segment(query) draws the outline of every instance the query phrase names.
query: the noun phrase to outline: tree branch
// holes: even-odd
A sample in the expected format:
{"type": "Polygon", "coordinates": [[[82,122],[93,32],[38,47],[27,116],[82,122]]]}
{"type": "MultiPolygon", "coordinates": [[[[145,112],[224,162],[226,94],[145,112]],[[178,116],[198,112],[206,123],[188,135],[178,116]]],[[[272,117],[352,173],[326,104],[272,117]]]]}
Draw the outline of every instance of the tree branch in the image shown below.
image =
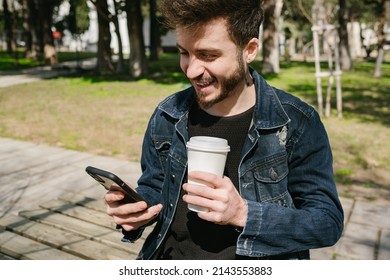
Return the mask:
{"type": "Polygon", "coordinates": [[[306,11],[304,7],[303,8],[302,0],[298,0],[298,6],[302,13],[312,25],[313,23],[311,16],[306,12],[306,11]]]}
{"type": "Polygon", "coordinates": [[[97,0],[87,0],[89,1],[95,6],[97,11],[106,21],[111,22],[112,22],[113,15],[107,10],[108,14],[108,16],[104,13],[103,13],[97,4],[97,0]]]}

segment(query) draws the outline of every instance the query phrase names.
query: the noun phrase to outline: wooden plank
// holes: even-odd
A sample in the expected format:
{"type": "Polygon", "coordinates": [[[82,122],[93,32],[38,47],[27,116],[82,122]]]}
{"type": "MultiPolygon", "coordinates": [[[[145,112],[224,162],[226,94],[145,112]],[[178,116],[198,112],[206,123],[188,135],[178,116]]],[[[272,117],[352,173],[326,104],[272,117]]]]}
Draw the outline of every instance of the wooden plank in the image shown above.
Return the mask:
{"type": "Polygon", "coordinates": [[[378,250],[378,259],[381,260],[390,260],[390,230],[382,230],[381,233],[380,242],[378,250]]]}
{"type": "MultiPolygon", "coordinates": [[[[63,200],[73,204],[80,205],[85,206],[83,207],[89,208],[106,213],[106,207],[102,201],[100,200],[95,200],[92,198],[85,197],[84,195],[76,193],[66,193],[59,197],[60,200],[63,200]]],[[[154,227],[153,225],[146,228],[142,237],[141,238],[145,239],[146,237],[145,236],[149,235],[153,229],[154,227]]],[[[112,220],[111,216],[108,218],[112,220]]]]}
{"type": "Polygon", "coordinates": [[[60,213],[51,212],[45,209],[37,209],[39,210],[26,211],[20,212],[20,216],[24,217],[28,219],[46,224],[66,231],[70,231],[78,234],[92,240],[103,243],[118,249],[123,250],[133,255],[137,255],[143,243],[143,239],[135,243],[124,243],[120,241],[123,234],[113,229],[110,229],[91,223],[68,216],[66,216],[60,213]]]}
{"type": "Polygon", "coordinates": [[[87,208],[92,209],[97,211],[106,212],[106,207],[103,201],[103,196],[102,196],[101,200],[88,197],[85,196],[79,193],[69,192],[63,194],[58,198],[61,200],[74,204],[83,206],[87,208]]]}
{"type": "Polygon", "coordinates": [[[39,205],[43,208],[51,210],[51,211],[61,213],[81,220],[86,221],[102,226],[112,229],[115,228],[115,224],[106,213],[71,204],[65,201],[54,200],[39,205]]]}
{"type": "Polygon", "coordinates": [[[96,259],[100,260],[109,259],[134,259],[134,256],[122,250],[119,250],[110,246],[88,239],[72,232],[64,231],[60,229],[40,223],[37,223],[18,216],[7,216],[0,219],[0,227],[5,228],[15,233],[52,247],[56,248],[85,259],[96,259]]]}
{"type": "Polygon", "coordinates": [[[81,258],[76,256],[62,251],[33,240],[19,235],[11,232],[0,229],[0,252],[3,254],[0,254],[0,259],[22,259],[41,260],[76,260],[81,258]]]}
{"type": "Polygon", "coordinates": [[[2,161],[1,160],[2,166],[0,173],[3,176],[8,174],[13,173],[37,166],[38,166],[50,160],[54,157],[55,158],[59,154],[63,153],[62,149],[43,146],[32,145],[24,149],[19,150],[13,153],[13,158],[9,158],[2,161]],[[42,157],[42,151],[45,156],[46,157],[42,157]],[[13,160],[17,158],[20,160],[13,160]]]}
{"type": "Polygon", "coordinates": [[[1,248],[0,251],[0,260],[14,260],[16,259],[9,256],[2,253],[1,252],[1,248]]]}
{"type": "MultiPolygon", "coordinates": [[[[79,176],[78,183],[84,185],[82,178],[86,177],[83,173],[77,174],[72,167],[68,166],[58,170],[46,173],[31,173],[27,170],[6,176],[0,176],[0,191],[3,201],[0,206],[0,212],[15,214],[22,210],[38,208],[40,202],[55,199],[62,194],[67,191],[63,189],[72,184],[70,178],[65,185],[66,178],[79,176]],[[56,176],[51,175],[56,173],[56,176]]],[[[86,182],[90,178],[85,178],[86,182]]]]}

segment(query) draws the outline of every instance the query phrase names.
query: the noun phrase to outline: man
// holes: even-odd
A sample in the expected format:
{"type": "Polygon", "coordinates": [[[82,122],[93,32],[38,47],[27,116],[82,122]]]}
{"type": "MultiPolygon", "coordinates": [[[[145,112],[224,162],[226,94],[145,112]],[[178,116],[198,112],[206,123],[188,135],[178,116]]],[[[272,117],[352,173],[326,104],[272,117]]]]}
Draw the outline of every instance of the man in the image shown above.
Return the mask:
{"type": "Polygon", "coordinates": [[[151,207],[147,208],[146,203],[120,204],[123,195],[116,191],[109,191],[105,197],[107,212],[123,230],[125,240],[132,242],[139,238],[146,226],[156,223],[152,232],[146,240],[138,258],[143,259],[309,259],[309,249],[334,245],[340,237],[343,227],[343,213],[333,179],[331,152],[326,132],[314,109],[288,93],[272,87],[249,65],[256,57],[259,45],[259,28],[263,19],[260,0],[167,0],[162,2],[161,10],[168,23],[176,30],[181,68],[191,83],[192,87],[172,95],[160,103],[151,117],[144,140],[141,164],[142,172],[137,189],[151,207]],[[212,188],[202,188],[187,183],[187,158],[186,143],[190,137],[200,135],[226,138],[231,148],[227,159],[225,176],[221,178],[206,172],[191,172],[188,177],[205,183],[212,188]],[[208,212],[193,212],[188,210],[187,203],[207,208],[208,212]]]}

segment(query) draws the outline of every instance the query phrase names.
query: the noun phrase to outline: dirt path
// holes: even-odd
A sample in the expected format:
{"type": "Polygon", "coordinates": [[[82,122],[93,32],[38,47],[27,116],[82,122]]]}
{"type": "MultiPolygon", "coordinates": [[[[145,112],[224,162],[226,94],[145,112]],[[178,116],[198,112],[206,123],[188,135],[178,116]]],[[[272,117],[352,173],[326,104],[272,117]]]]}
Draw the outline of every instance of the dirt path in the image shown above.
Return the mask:
{"type": "Polygon", "coordinates": [[[358,199],[371,200],[381,200],[390,201],[390,167],[386,168],[378,168],[357,170],[351,177],[351,182],[348,184],[338,184],[337,186],[340,196],[349,197],[358,199]]]}

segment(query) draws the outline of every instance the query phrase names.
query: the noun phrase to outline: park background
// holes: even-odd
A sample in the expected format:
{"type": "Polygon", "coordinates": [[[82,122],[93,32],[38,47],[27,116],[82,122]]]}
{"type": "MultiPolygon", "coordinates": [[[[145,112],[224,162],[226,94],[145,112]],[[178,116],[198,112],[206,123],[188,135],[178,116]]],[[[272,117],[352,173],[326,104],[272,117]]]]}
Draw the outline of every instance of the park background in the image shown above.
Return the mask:
{"type": "MultiPolygon", "coordinates": [[[[0,5],[0,77],[11,77],[23,73],[33,76],[40,71],[48,71],[50,78],[0,88],[0,136],[25,141],[137,162],[139,161],[143,135],[150,116],[158,102],[170,94],[189,86],[180,69],[175,48],[174,34],[161,26],[157,7],[159,1],[111,1],[103,0],[89,1],[1,0],[0,5]]],[[[319,111],[329,135],[334,157],[334,172],[340,196],[346,198],[388,202],[390,197],[390,106],[389,1],[343,0],[338,1],[304,0],[288,1],[264,0],[265,19],[261,34],[262,44],[258,59],[252,64],[272,85],[290,92],[306,101],[319,111]],[[337,108],[337,81],[339,77],[342,93],[342,116],[337,108]],[[319,52],[316,58],[313,27],[320,27],[319,52]],[[324,108],[320,108],[318,91],[319,79],[321,83],[324,108]],[[330,94],[329,111],[325,111],[326,93],[330,94]]]]}

